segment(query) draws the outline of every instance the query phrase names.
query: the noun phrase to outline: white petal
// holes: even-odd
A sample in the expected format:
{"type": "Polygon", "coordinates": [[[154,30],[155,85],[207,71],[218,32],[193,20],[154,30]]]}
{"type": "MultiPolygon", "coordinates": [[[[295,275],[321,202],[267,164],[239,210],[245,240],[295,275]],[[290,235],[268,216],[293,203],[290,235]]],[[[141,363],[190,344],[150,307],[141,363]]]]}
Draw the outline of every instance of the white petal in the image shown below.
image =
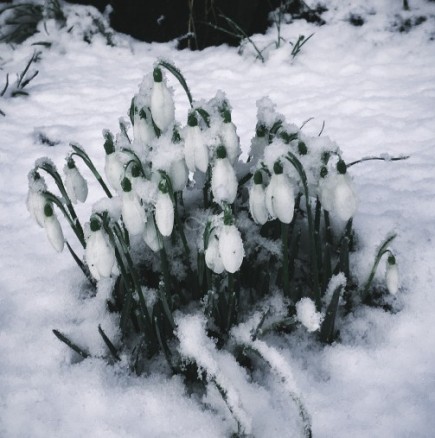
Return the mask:
{"type": "Polygon", "coordinates": [[[104,232],[101,230],[92,232],[87,242],[86,251],[86,260],[90,270],[94,277],[98,280],[102,277],[110,277],[115,263],[115,252],[113,247],[106,237],[104,232]]]}
{"type": "Polygon", "coordinates": [[[122,191],[121,185],[121,181],[124,176],[124,167],[121,162],[117,159],[116,153],[111,153],[113,154],[106,155],[105,164],[105,172],[107,177],[110,184],[114,189],[118,191],[122,191]]]}
{"type": "Polygon", "coordinates": [[[355,212],[357,207],[357,203],[356,196],[354,192],[349,179],[344,175],[338,175],[338,178],[334,193],[334,201],[336,212],[339,218],[345,221],[349,220],[353,216],[355,212]]]}
{"type": "Polygon", "coordinates": [[[172,162],[170,167],[169,174],[171,180],[172,186],[174,192],[182,191],[185,187],[187,183],[188,179],[188,170],[184,159],[180,159],[172,162]]]}
{"type": "MultiPolygon", "coordinates": [[[[133,134],[135,140],[144,146],[149,144],[155,137],[154,129],[151,124],[147,119],[141,118],[139,114],[135,114],[134,117],[133,134]]],[[[147,110],[147,116],[152,117],[147,110]]]]}
{"type": "Polygon", "coordinates": [[[124,192],[122,198],[122,215],[124,223],[127,229],[130,234],[135,235],[139,234],[143,232],[146,219],[145,211],[139,200],[137,196],[134,192],[130,191],[131,192],[124,192]]]}
{"type": "Polygon", "coordinates": [[[240,150],[239,137],[237,136],[236,129],[234,123],[230,122],[228,123],[223,123],[220,133],[225,147],[227,152],[227,156],[231,164],[234,164],[239,156],[241,151],[240,150]]]}
{"type": "Polygon", "coordinates": [[[28,210],[31,215],[40,227],[44,227],[44,223],[45,219],[44,209],[46,202],[45,197],[40,193],[34,190],[30,189],[28,193],[26,204],[28,210]]]}
{"type": "Polygon", "coordinates": [[[266,223],[268,219],[268,211],[266,206],[266,202],[265,191],[261,184],[253,184],[250,190],[249,197],[249,204],[250,212],[252,217],[256,223],[262,225],[266,223]]]}
{"type": "Polygon", "coordinates": [[[75,167],[71,169],[66,166],[65,169],[65,187],[70,198],[73,203],[80,202],[85,202],[87,198],[88,192],[88,188],[87,183],[77,168],[75,167]]]}
{"type": "Polygon", "coordinates": [[[205,143],[201,142],[202,143],[196,143],[195,146],[194,154],[195,158],[195,165],[197,169],[204,173],[206,173],[208,167],[209,161],[209,151],[207,146],[205,143]]]}
{"type": "Polygon", "coordinates": [[[242,239],[239,230],[233,225],[224,225],[219,235],[219,252],[226,271],[232,273],[238,271],[243,261],[244,251],[242,239]]]}
{"type": "Polygon", "coordinates": [[[174,104],[171,94],[166,86],[165,82],[154,82],[152,90],[151,99],[151,109],[152,117],[155,123],[160,130],[164,131],[173,123],[175,111],[174,104]]]}
{"type": "Polygon", "coordinates": [[[198,144],[202,144],[203,141],[200,129],[198,126],[187,126],[186,129],[185,139],[184,146],[184,151],[186,164],[188,168],[191,172],[195,172],[196,168],[195,161],[195,150],[198,144]]]}
{"type": "Polygon", "coordinates": [[[236,197],[238,184],[234,169],[227,158],[217,159],[213,167],[211,182],[211,189],[216,202],[219,203],[226,202],[232,204],[236,197]]]}
{"type": "Polygon", "coordinates": [[[174,207],[168,193],[165,194],[160,192],[159,193],[157,198],[155,215],[156,223],[158,229],[163,236],[170,236],[172,232],[174,221],[174,207]]]}
{"type": "Polygon", "coordinates": [[[398,269],[396,264],[392,265],[391,265],[387,262],[386,278],[386,282],[389,293],[393,295],[397,294],[399,287],[399,276],[398,269]]]}
{"type": "Polygon", "coordinates": [[[205,260],[207,267],[217,274],[221,274],[225,270],[224,266],[219,250],[219,242],[216,235],[213,232],[210,236],[207,249],[205,251],[205,260]]]}
{"type": "Polygon", "coordinates": [[[274,211],[272,199],[273,199],[273,178],[272,178],[265,190],[265,205],[270,217],[274,219],[276,218],[276,215],[274,211]]]}
{"type": "Polygon", "coordinates": [[[145,242],[150,248],[153,252],[157,252],[161,250],[163,246],[162,242],[158,235],[154,219],[151,214],[147,219],[144,230],[143,237],[145,242]]]}
{"type": "Polygon", "coordinates": [[[64,238],[63,231],[57,218],[54,214],[50,217],[45,216],[44,224],[46,232],[48,239],[55,250],[59,253],[63,251],[64,245],[64,238]]]}
{"type": "Polygon", "coordinates": [[[273,210],[277,218],[282,222],[288,224],[292,221],[294,214],[294,207],[295,203],[294,196],[294,189],[288,178],[283,174],[278,175],[274,174],[271,181],[272,189],[272,202],[273,210]]]}

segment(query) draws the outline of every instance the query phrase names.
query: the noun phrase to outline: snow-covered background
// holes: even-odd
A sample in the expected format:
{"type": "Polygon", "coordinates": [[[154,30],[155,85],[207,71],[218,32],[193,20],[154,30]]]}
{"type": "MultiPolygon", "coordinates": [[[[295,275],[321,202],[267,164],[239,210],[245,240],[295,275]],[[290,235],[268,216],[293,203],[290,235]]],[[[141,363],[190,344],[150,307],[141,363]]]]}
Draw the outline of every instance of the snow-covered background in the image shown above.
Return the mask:
{"type": "MultiPolygon", "coordinates": [[[[118,34],[118,47],[108,47],[97,36],[90,45],[48,25],[49,34],[39,35],[14,50],[0,44],[0,80],[21,70],[36,48],[31,43],[42,39],[55,41],[51,49],[43,51],[38,76],[28,85],[29,97],[0,99],[0,107],[6,114],[0,122],[0,437],[228,437],[235,425],[225,407],[214,405],[211,394],[209,410],[194,396],[190,396],[179,377],[169,377],[157,371],[138,377],[121,366],[109,366],[102,358],[73,363],[69,349],[52,335],[53,327],[92,347],[97,354],[102,347],[98,332],[98,323],[110,334],[116,329],[111,316],[104,312],[103,298],[88,298],[84,278],[67,252],[57,255],[26,210],[27,174],[39,156],[48,156],[61,168],[71,140],[83,145],[102,171],[104,155],[102,129],[117,130],[118,118],[125,115],[144,74],[148,74],[157,58],[171,59],[185,75],[195,99],[210,99],[218,89],[225,91],[231,103],[243,150],[247,153],[256,123],[256,100],[268,95],[290,122],[300,125],[312,116],[304,131],[315,136],[325,120],[325,133],[339,144],[346,161],[383,153],[411,155],[408,160],[393,163],[372,161],[351,168],[360,201],[355,223],[361,250],[352,261],[360,278],[367,277],[377,247],[391,230],[399,234],[394,243],[401,279],[397,314],[387,313],[380,309],[363,308],[349,317],[342,327],[342,343],[324,347],[309,339],[277,338],[273,341],[289,363],[312,420],[314,437],[433,437],[435,428],[435,246],[435,2],[410,0],[411,12],[404,12],[400,0],[328,1],[327,25],[318,27],[301,20],[282,27],[282,36],[293,43],[300,34],[315,34],[292,62],[290,43],[269,51],[263,65],[247,49],[241,57],[234,48],[212,47],[201,52],[175,51],[174,44],[143,44],[118,34]],[[404,33],[396,31],[401,20],[425,15],[426,21],[404,33]],[[361,14],[366,23],[359,28],[348,24],[349,13],[361,14]],[[52,147],[38,143],[38,132],[59,143],[52,147]]],[[[253,432],[256,437],[299,436],[291,405],[276,383],[265,379],[265,388],[241,388],[241,400],[253,417],[253,432]]],[[[169,78],[174,88],[178,120],[185,122],[188,102],[180,86],[169,78]]],[[[273,27],[267,34],[253,37],[261,48],[277,38],[273,27]]],[[[91,188],[91,202],[103,195],[95,183],[91,188]]],[[[89,215],[89,206],[81,206],[80,214],[89,215]]]]}

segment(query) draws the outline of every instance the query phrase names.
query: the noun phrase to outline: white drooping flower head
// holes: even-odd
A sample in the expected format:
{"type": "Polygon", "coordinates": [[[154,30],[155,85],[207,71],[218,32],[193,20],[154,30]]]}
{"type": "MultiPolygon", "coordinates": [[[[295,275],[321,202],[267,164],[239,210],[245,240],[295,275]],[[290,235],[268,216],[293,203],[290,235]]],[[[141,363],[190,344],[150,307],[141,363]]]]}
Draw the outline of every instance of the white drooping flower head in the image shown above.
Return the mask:
{"type": "Polygon", "coordinates": [[[390,294],[395,295],[397,294],[399,287],[399,275],[395,255],[390,254],[387,260],[386,267],[386,280],[387,288],[390,294]]]}
{"type": "Polygon", "coordinates": [[[156,67],[153,73],[154,81],[151,94],[151,111],[152,117],[157,127],[164,132],[169,128],[174,121],[175,109],[172,96],[164,80],[162,70],[158,67],[156,67]]]}
{"type": "Polygon", "coordinates": [[[254,175],[253,180],[254,180],[249,192],[249,207],[251,215],[254,220],[257,224],[262,225],[266,223],[268,219],[268,211],[266,205],[266,198],[265,191],[263,185],[263,179],[261,171],[256,171],[254,175]]]}
{"type": "Polygon", "coordinates": [[[151,143],[155,138],[155,132],[153,126],[152,127],[151,113],[150,109],[145,106],[134,112],[133,121],[133,134],[135,143],[137,143],[143,148],[151,143]]]}
{"type": "Polygon", "coordinates": [[[233,167],[227,157],[226,148],[222,145],[217,148],[217,157],[212,169],[211,187],[214,198],[217,203],[225,203],[232,204],[236,198],[238,185],[237,178],[233,167]]]}
{"type": "Polygon", "coordinates": [[[91,218],[90,225],[90,234],[87,240],[85,254],[85,258],[90,271],[93,276],[96,280],[100,280],[102,278],[110,277],[110,276],[115,265],[115,251],[113,246],[104,230],[101,228],[101,224],[99,220],[95,218],[91,218]]]}
{"type": "Polygon", "coordinates": [[[219,250],[219,238],[216,230],[214,229],[210,234],[208,239],[207,246],[205,250],[205,260],[207,267],[217,274],[221,274],[225,269],[219,250]]]}
{"type": "Polygon", "coordinates": [[[47,189],[44,179],[35,171],[31,171],[28,176],[29,182],[29,190],[26,202],[27,209],[32,217],[38,224],[40,227],[44,227],[45,216],[44,211],[46,200],[43,194],[47,189]]]}
{"type": "Polygon", "coordinates": [[[228,159],[232,165],[236,162],[241,152],[239,138],[236,131],[236,128],[231,118],[231,113],[229,109],[225,108],[222,112],[223,123],[222,123],[220,131],[220,136],[224,145],[226,149],[228,159]]]}
{"type": "Polygon", "coordinates": [[[136,194],[132,189],[131,181],[126,177],[122,180],[121,184],[123,191],[121,199],[122,199],[122,215],[123,221],[128,232],[132,235],[137,235],[143,233],[146,220],[146,216],[144,208],[141,204],[140,200],[136,194]]]}
{"type": "Polygon", "coordinates": [[[147,218],[145,225],[143,236],[144,241],[153,252],[159,252],[163,247],[163,243],[158,233],[153,215],[151,213],[147,218]]]}
{"type": "Polygon", "coordinates": [[[105,130],[104,135],[106,140],[105,141],[104,146],[106,154],[105,159],[105,173],[108,180],[111,186],[118,192],[122,191],[121,185],[121,181],[124,176],[124,165],[120,161],[117,156],[114,143],[113,137],[111,133],[105,130]]]}
{"type": "Polygon", "coordinates": [[[188,121],[185,133],[184,149],[186,165],[191,172],[195,172],[197,169],[204,173],[207,171],[209,160],[209,152],[199,127],[197,118],[194,112],[191,112],[188,117],[188,121]]]}
{"type": "Polygon", "coordinates": [[[309,332],[313,332],[320,329],[320,327],[322,320],[322,315],[316,311],[315,303],[311,299],[306,297],[297,302],[296,305],[297,318],[306,328],[309,332]]]}
{"type": "Polygon", "coordinates": [[[65,186],[67,193],[70,198],[72,203],[74,204],[78,201],[82,203],[86,201],[88,193],[88,186],[86,181],[77,168],[74,161],[71,157],[67,157],[67,162],[64,168],[65,180],[65,186]]]}
{"type": "Polygon", "coordinates": [[[172,232],[174,223],[174,206],[171,199],[167,182],[163,178],[159,184],[159,190],[155,207],[155,218],[157,227],[161,234],[166,237],[170,236],[172,232]]]}
{"type": "Polygon", "coordinates": [[[340,219],[347,222],[355,214],[357,207],[357,198],[350,178],[347,172],[347,167],[343,160],[339,160],[336,166],[336,173],[333,169],[328,173],[323,167],[322,169],[327,175],[323,174],[319,182],[319,194],[322,205],[324,209],[335,215],[340,219]]]}
{"type": "Polygon", "coordinates": [[[233,223],[233,219],[228,212],[225,212],[224,224],[219,233],[219,251],[225,270],[230,273],[234,273],[240,269],[244,256],[244,250],[243,243],[240,232],[233,223]]]}
{"type": "Polygon", "coordinates": [[[277,218],[282,222],[288,224],[292,221],[294,215],[295,197],[294,188],[288,177],[283,172],[283,166],[278,160],[274,165],[274,172],[265,193],[266,199],[266,206],[271,217],[277,218]]]}
{"type": "Polygon", "coordinates": [[[60,224],[56,216],[50,203],[46,203],[44,210],[44,226],[48,239],[55,250],[59,253],[63,251],[64,245],[64,237],[62,229],[60,224]]]}

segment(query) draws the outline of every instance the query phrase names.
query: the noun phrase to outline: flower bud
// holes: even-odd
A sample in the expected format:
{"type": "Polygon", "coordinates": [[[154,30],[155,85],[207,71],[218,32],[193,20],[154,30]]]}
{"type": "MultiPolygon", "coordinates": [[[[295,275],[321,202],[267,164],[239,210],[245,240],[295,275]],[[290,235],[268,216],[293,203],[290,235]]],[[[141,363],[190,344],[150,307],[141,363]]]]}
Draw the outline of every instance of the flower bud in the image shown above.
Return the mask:
{"type": "Polygon", "coordinates": [[[135,235],[139,234],[143,232],[146,219],[145,212],[136,193],[132,191],[131,187],[131,183],[128,178],[124,178],[121,184],[123,189],[122,200],[122,215],[123,221],[127,230],[131,235],[135,235]]]}
{"type": "Polygon", "coordinates": [[[208,245],[205,251],[205,260],[207,267],[217,274],[221,274],[225,269],[219,250],[219,241],[217,236],[214,231],[209,235],[208,245]]]}
{"type": "Polygon", "coordinates": [[[110,277],[113,268],[115,264],[115,251],[105,232],[101,229],[101,225],[97,219],[93,218],[90,223],[91,233],[87,241],[85,253],[85,258],[91,273],[96,280],[106,277],[110,277]]]}
{"type": "Polygon", "coordinates": [[[26,202],[27,209],[33,218],[38,224],[42,228],[44,225],[45,216],[44,213],[44,209],[46,202],[45,196],[39,191],[31,187],[29,190],[26,202]]]}
{"type": "Polygon", "coordinates": [[[188,179],[188,170],[186,166],[185,160],[183,159],[176,160],[172,162],[169,170],[169,174],[174,192],[178,192],[183,190],[186,186],[188,179]]]}
{"type": "Polygon", "coordinates": [[[145,242],[150,248],[154,252],[160,251],[163,247],[163,243],[161,239],[158,234],[154,218],[151,213],[147,218],[145,225],[143,236],[145,242]]]}
{"type": "Polygon", "coordinates": [[[220,134],[223,143],[226,149],[227,153],[227,157],[231,164],[234,164],[237,160],[241,152],[240,147],[239,138],[236,132],[236,128],[233,122],[231,122],[231,117],[228,122],[224,122],[221,127],[220,134]]]}
{"type": "Polygon", "coordinates": [[[163,79],[160,68],[154,68],[154,81],[151,94],[151,111],[152,117],[156,125],[161,131],[165,131],[174,122],[175,112],[174,102],[173,101],[172,96],[163,79]]]}
{"type": "Polygon", "coordinates": [[[231,204],[233,203],[236,197],[238,184],[236,175],[234,169],[231,164],[226,155],[226,150],[224,146],[219,146],[217,149],[217,158],[212,170],[211,187],[214,198],[217,203],[221,203],[225,202],[231,204]]]}
{"type": "Polygon", "coordinates": [[[251,186],[249,194],[249,206],[251,215],[254,220],[257,224],[262,225],[267,222],[268,218],[268,211],[266,205],[266,197],[264,188],[262,184],[262,176],[261,171],[257,171],[254,175],[254,184],[251,186]]]}
{"type": "Polygon", "coordinates": [[[60,224],[52,208],[51,204],[47,203],[44,208],[44,226],[48,239],[55,250],[59,253],[63,251],[64,245],[64,237],[62,229],[60,224]]]}
{"type": "Polygon", "coordinates": [[[184,148],[185,158],[186,164],[189,170],[193,173],[197,169],[204,173],[207,171],[209,160],[208,149],[202,137],[201,131],[198,125],[196,117],[194,113],[190,113],[188,119],[188,125],[186,129],[184,148]]]}
{"type": "Polygon", "coordinates": [[[387,260],[386,269],[386,280],[387,288],[390,294],[395,295],[397,294],[399,287],[399,275],[395,257],[394,255],[390,255],[387,260]]]}
{"type": "Polygon", "coordinates": [[[124,166],[119,160],[115,153],[106,154],[105,161],[105,173],[111,186],[117,191],[120,192],[122,191],[121,185],[121,181],[124,175],[124,166]]]}
{"type": "Polygon", "coordinates": [[[174,221],[174,207],[172,201],[168,192],[168,188],[166,183],[163,179],[159,185],[159,190],[155,207],[155,218],[157,227],[161,234],[166,237],[171,235],[173,229],[174,221]]]}
{"type": "Polygon", "coordinates": [[[348,221],[355,213],[357,206],[357,201],[355,193],[352,187],[351,182],[348,175],[342,174],[337,175],[335,188],[334,193],[334,203],[336,212],[339,218],[344,221],[348,221]]]}
{"type": "Polygon", "coordinates": [[[152,123],[150,109],[144,106],[139,112],[134,114],[133,123],[133,133],[135,141],[139,142],[143,146],[148,145],[155,137],[155,132],[152,123]]]}
{"type": "Polygon", "coordinates": [[[219,235],[219,251],[225,270],[230,273],[234,273],[239,270],[244,258],[244,251],[242,239],[239,231],[235,225],[224,225],[219,235]]]}
{"type": "Polygon", "coordinates": [[[72,158],[69,158],[64,168],[65,180],[65,186],[67,193],[70,198],[72,203],[82,202],[82,203],[86,201],[88,193],[88,186],[86,181],[77,168],[72,158]]]}

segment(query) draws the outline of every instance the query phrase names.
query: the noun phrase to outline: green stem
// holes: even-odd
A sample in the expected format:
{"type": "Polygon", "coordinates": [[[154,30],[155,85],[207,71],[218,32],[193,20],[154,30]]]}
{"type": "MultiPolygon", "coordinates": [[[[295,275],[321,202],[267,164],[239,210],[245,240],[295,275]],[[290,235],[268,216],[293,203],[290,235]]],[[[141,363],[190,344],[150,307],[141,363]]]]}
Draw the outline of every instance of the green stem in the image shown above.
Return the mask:
{"type": "Polygon", "coordinates": [[[71,156],[75,155],[79,156],[91,171],[101,186],[108,197],[112,198],[113,196],[102,178],[100,174],[95,167],[92,161],[85,151],[79,146],[72,143],[69,144],[73,148],[74,152],[71,156]]]}
{"type": "Polygon", "coordinates": [[[282,267],[282,278],[284,293],[284,295],[288,297],[290,294],[290,290],[289,267],[289,247],[288,249],[289,241],[288,243],[289,237],[289,224],[281,222],[281,230],[282,250],[283,254],[282,267]]]}

